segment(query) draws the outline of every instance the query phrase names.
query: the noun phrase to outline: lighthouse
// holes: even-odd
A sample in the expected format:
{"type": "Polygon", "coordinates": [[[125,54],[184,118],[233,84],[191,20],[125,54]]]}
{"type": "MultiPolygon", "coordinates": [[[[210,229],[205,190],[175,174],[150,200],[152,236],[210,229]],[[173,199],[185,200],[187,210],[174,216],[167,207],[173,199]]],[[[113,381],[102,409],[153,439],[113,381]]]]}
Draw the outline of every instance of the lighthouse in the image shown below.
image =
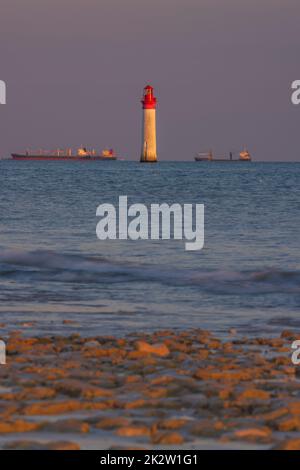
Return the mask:
{"type": "Polygon", "coordinates": [[[154,95],[153,88],[148,84],[144,89],[143,99],[141,101],[143,108],[142,140],[141,158],[140,162],[157,162],[156,137],[156,103],[157,101],[154,95]]]}

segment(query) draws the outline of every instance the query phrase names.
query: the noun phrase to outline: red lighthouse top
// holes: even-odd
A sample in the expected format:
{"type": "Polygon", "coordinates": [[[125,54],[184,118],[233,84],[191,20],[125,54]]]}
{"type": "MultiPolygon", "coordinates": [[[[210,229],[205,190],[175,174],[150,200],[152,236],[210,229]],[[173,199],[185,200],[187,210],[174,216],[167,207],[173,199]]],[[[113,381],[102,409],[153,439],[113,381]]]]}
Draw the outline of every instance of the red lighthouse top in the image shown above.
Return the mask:
{"type": "Polygon", "coordinates": [[[143,99],[141,101],[143,105],[143,109],[156,109],[156,104],[157,100],[153,92],[153,87],[149,85],[147,85],[144,89],[143,99]]]}

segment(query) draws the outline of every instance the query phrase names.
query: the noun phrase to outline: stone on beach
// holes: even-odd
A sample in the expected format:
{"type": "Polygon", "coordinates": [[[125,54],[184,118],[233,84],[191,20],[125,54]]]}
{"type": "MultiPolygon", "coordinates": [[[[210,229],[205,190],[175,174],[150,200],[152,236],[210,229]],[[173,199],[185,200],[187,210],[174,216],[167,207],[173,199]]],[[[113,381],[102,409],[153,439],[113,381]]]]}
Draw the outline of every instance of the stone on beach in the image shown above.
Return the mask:
{"type": "Polygon", "coordinates": [[[12,441],[4,445],[4,449],[9,450],[80,450],[80,446],[76,443],[67,441],[47,442],[41,443],[43,442],[31,441],[12,441]]]}
{"type": "Polygon", "coordinates": [[[273,448],[275,450],[300,450],[300,438],[295,438],[293,439],[289,439],[282,442],[273,448]]]}
{"type": "Polygon", "coordinates": [[[259,389],[250,388],[250,389],[245,390],[237,396],[238,401],[249,400],[268,400],[270,397],[270,393],[266,391],[259,389]]]}
{"type": "Polygon", "coordinates": [[[87,383],[82,381],[71,379],[67,379],[69,380],[64,380],[57,383],[56,388],[58,392],[61,392],[72,397],[76,397],[81,396],[87,398],[87,399],[99,397],[109,397],[113,396],[113,392],[109,390],[98,387],[94,385],[90,385],[87,383]]]}
{"type": "Polygon", "coordinates": [[[288,417],[281,420],[277,423],[277,428],[278,426],[279,431],[287,432],[292,431],[300,431],[300,417],[294,416],[296,417],[288,417]]]}
{"type": "Polygon", "coordinates": [[[83,408],[80,402],[75,400],[71,401],[72,400],[68,401],[58,402],[57,403],[53,402],[38,402],[30,404],[23,409],[24,415],[55,415],[68,412],[78,410],[83,408]]]}
{"type": "Polygon", "coordinates": [[[247,428],[234,431],[234,436],[238,439],[254,440],[254,441],[270,437],[272,433],[271,429],[267,427],[255,427],[251,428],[247,428]]]}
{"type": "Polygon", "coordinates": [[[131,424],[131,420],[127,418],[123,417],[103,417],[103,418],[97,421],[94,425],[95,428],[104,429],[108,429],[123,428],[127,427],[131,424]]]}
{"type": "Polygon", "coordinates": [[[159,421],[157,424],[159,428],[169,430],[173,430],[181,428],[187,423],[189,422],[189,420],[185,418],[166,418],[166,419],[159,421]]]}
{"type": "Polygon", "coordinates": [[[81,420],[75,419],[68,419],[64,420],[60,420],[53,422],[48,422],[43,425],[41,429],[44,431],[60,433],[73,433],[71,432],[80,433],[87,433],[90,431],[90,427],[88,423],[80,421],[81,420]]]}
{"type": "Polygon", "coordinates": [[[133,426],[123,426],[118,429],[117,429],[116,433],[118,436],[127,437],[131,437],[146,436],[150,435],[150,430],[147,426],[139,425],[135,425],[137,426],[131,425],[133,426]]]}
{"type": "Polygon", "coordinates": [[[32,431],[39,429],[40,425],[39,423],[30,422],[19,419],[18,420],[5,422],[1,421],[0,424],[0,433],[20,433],[32,431]]]}
{"type": "Polygon", "coordinates": [[[153,444],[166,445],[179,445],[183,444],[184,440],[183,436],[177,432],[160,432],[153,435],[152,440],[153,444]]]}
{"type": "Polygon", "coordinates": [[[160,343],[154,344],[152,345],[144,341],[137,341],[136,345],[139,352],[147,354],[152,354],[156,356],[164,357],[169,356],[170,352],[168,348],[164,343],[160,343]]]}

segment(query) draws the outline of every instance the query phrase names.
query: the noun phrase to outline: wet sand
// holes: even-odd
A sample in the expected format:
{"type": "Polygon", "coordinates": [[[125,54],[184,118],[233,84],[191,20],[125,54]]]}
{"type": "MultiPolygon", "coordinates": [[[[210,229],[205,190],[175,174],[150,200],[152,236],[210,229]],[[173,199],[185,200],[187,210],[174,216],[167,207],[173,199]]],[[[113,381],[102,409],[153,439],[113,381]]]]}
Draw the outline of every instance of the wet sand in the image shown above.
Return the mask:
{"type": "Polygon", "coordinates": [[[285,330],[280,336],[271,338],[263,337],[249,338],[240,336],[231,330],[226,338],[217,338],[211,332],[202,330],[177,331],[169,330],[148,334],[135,333],[122,338],[98,336],[86,338],[76,335],[65,337],[26,337],[16,331],[7,339],[7,364],[0,366],[0,449],[146,449],[162,448],[203,449],[257,449],[300,449],[300,369],[291,363],[291,344],[298,336],[285,330]]]}

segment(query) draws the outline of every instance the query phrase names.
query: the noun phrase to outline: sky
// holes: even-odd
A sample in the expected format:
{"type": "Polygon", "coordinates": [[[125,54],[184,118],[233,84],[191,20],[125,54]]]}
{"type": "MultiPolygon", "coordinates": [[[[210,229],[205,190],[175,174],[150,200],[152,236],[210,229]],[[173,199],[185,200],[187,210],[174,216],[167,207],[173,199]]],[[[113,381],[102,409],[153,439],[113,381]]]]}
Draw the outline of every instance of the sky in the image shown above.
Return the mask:
{"type": "Polygon", "coordinates": [[[129,160],[139,160],[141,144],[141,99],[143,88],[148,83],[154,86],[158,101],[157,118],[158,156],[160,161],[177,160],[192,161],[196,152],[211,149],[217,154],[239,151],[246,145],[256,161],[300,161],[300,108],[291,104],[291,83],[300,77],[299,61],[300,51],[299,21],[300,17],[300,0],[173,0],[0,0],[0,80],[5,80],[7,87],[7,105],[0,105],[0,157],[25,149],[77,147],[83,145],[100,150],[107,146],[115,148],[119,155],[129,160]]]}

